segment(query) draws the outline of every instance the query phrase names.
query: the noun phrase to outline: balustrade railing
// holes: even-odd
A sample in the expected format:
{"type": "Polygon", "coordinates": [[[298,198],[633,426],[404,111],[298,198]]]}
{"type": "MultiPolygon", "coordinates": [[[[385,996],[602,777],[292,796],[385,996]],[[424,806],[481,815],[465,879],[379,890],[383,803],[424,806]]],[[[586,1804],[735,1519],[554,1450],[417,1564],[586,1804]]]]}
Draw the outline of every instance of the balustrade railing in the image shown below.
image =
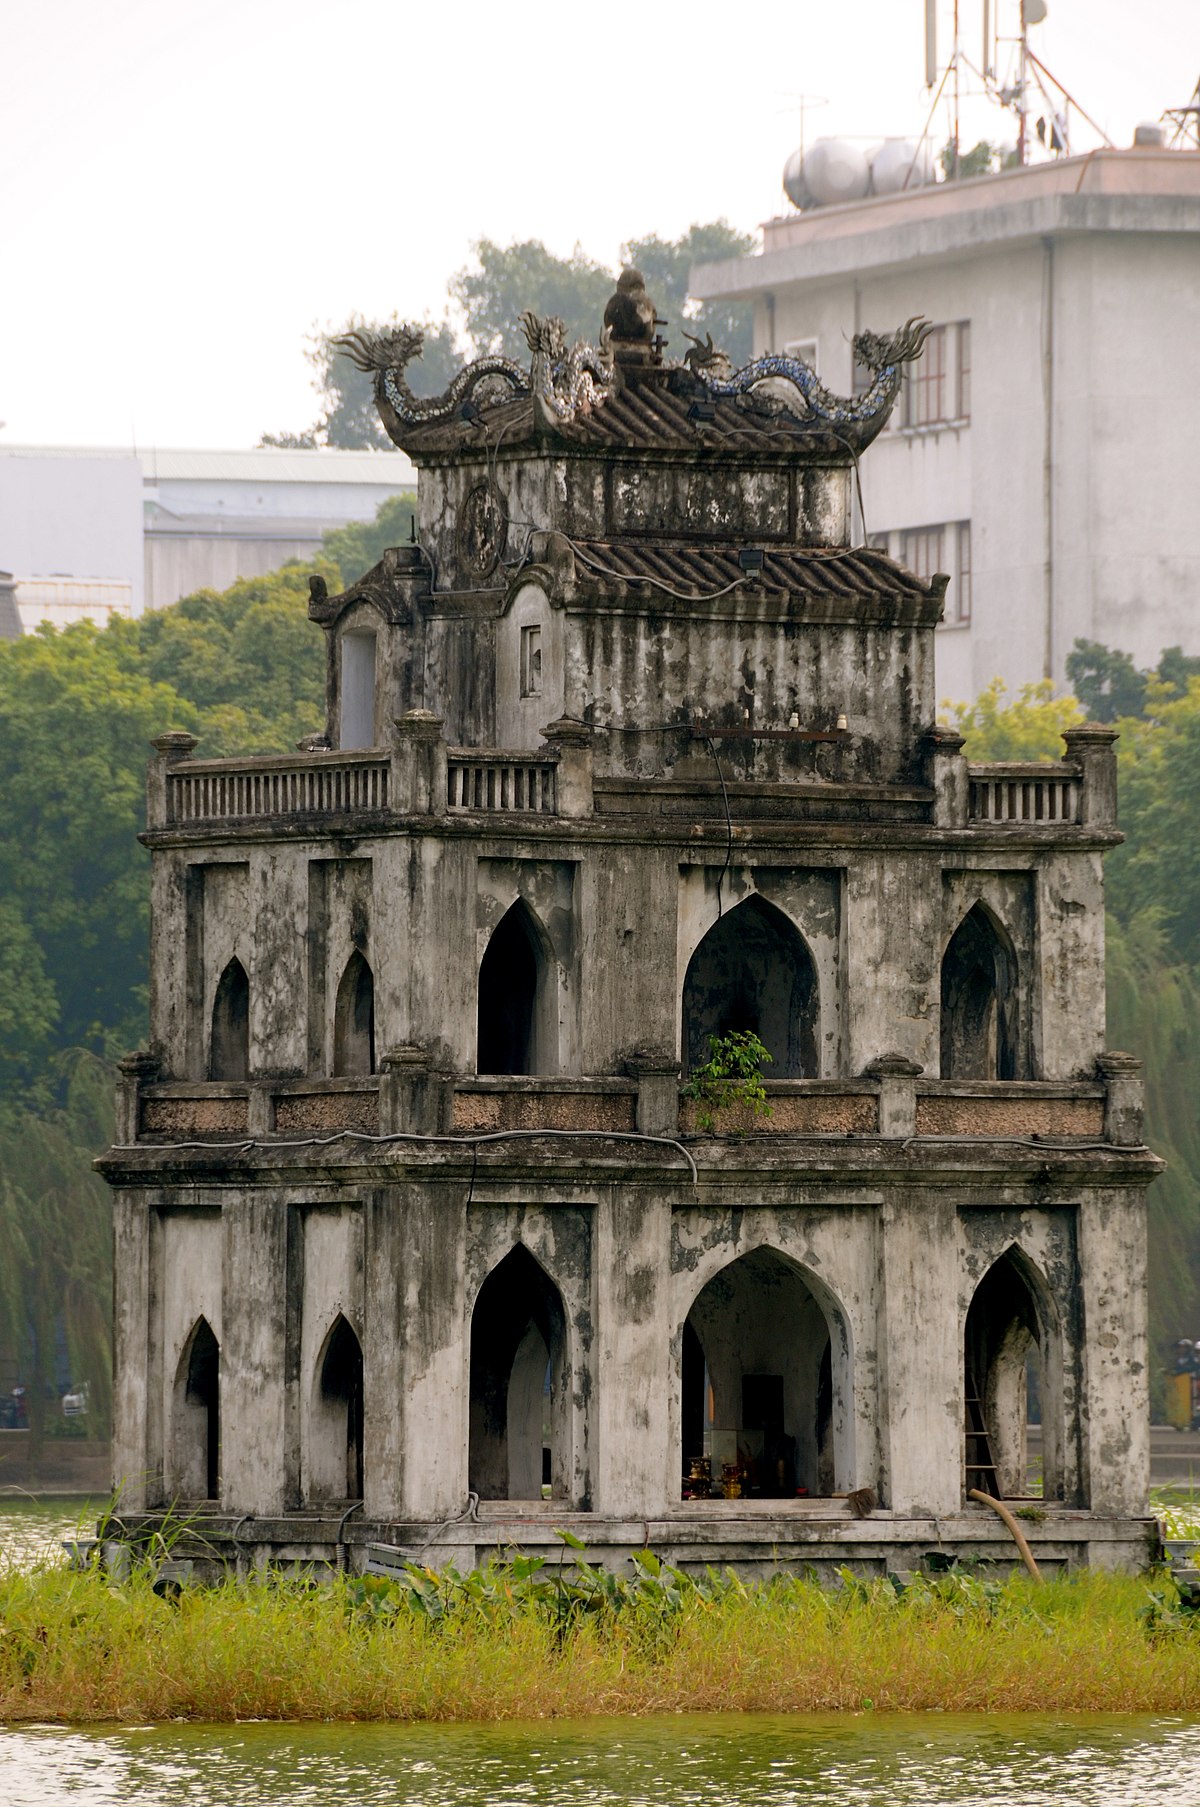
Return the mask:
{"type": "Polygon", "coordinates": [[[557,762],[527,758],[511,752],[484,753],[477,750],[451,749],[447,764],[447,806],[454,812],[496,812],[557,814],[557,762]]]}
{"type": "Polygon", "coordinates": [[[1039,766],[994,764],[970,766],[969,817],[970,821],[1027,825],[1069,825],[1079,822],[1081,786],[1079,773],[1073,767],[1058,765],[1039,766]]]}
{"type": "Polygon", "coordinates": [[[182,763],[166,775],[167,821],[173,825],[200,824],[218,821],[242,821],[293,816],[310,818],[385,812],[389,807],[389,760],[378,756],[327,754],[294,759],[266,758],[256,760],[182,763]]]}

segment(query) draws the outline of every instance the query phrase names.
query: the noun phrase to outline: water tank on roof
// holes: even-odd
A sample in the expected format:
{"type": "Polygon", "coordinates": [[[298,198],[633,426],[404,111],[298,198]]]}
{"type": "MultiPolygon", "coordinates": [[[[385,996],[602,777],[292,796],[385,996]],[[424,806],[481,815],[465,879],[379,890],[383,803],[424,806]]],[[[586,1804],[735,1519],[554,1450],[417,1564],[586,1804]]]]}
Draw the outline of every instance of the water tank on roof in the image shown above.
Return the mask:
{"type": "Polygon", "coordinates": [[[783,171],[782,184],[785,192],[794,206],[801,209],[812,205],[812,198],[804,184],[803,175],[803,152],[798,148],[788,158],[783,171]]]}
{"type": "Polygon", "coordinates": [[[872,160],[872,181],[875,194],[886,195],[921,187],[933,181],[934,177],[933,159],[928,140],[919,145],[913,141],[905,139],[889,139],[879,147],[872,160]]]}
{"type": "Polygon", "coordinates": [[[844,139],[824,138],[816,141],[807,152],[803,160],[802,173],[804,183],[815,204],[830,205],[852,201],[866,196],[870,178],[870,166],[865,152],[859,145],[844,139]]]}

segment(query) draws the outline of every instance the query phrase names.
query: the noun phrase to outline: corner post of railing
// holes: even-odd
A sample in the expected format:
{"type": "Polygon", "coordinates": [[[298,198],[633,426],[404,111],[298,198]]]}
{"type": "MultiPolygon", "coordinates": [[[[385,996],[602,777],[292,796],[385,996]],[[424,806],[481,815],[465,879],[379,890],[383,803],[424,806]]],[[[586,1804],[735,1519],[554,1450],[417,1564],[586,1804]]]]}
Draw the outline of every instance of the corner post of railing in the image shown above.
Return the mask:
{"type": "Polygon", "coordinates": [[[159,1076],[161,1068],[159,1057],[151,1051],[139,1050],[119,1058],[116,1110],[116,1127],[115,1138],[118,1145],[131,1146],[137,1142],[140,1128],[140,1108],[142,1087],[155,1081],[159,1076]]]}
{"type": "Polygon", "coordinates": [[[664,1050],[639,1050],[630,1053],[622,1062],[625,1073],[637,1080],[636,1125],[639,1132],[646,1135],[673,1137],[679,1133],[680,1062],[664,1050]]]}
{"type": "Polygon", "coordinates": [[[928,731],[922,738],[927,782],[934,791],[933,816],[934,827],[942,828],[965,828],[968,824],[970,792],[968,763],[962,751],[966,740],[956,730],[940,725],[928,731]]]}
{"type": "Polygon", "coordinates": [[[429,711],[415,708],[394,719],[391,755],[391,807],[399,813],[417,815],[443,815],[447,808],[447,747],[444,737],[444,720],[429,711]]]}
{"type": "Polygon", "coordinates": [[[168,776],[171,768],[188,759],[198,742],[196,737],[186,730],[167,731],[149,742],[156,754],[147,766],[147,827],[153,829],[165,827],[168,821],[168,776]]]}
{"type": "Polygon", "coordinates": [[[879,1087],[879,1109],[878,1134],[891,1138],[908,1138],[916,1135],[916,1081],[924,1072],[922,1065],[902,1055],[890,1054],[877,1057],[864,1068],[864,1076],[877,1080],[879,1087]]]}
{"type": "Polygon", "coordinates": [[[380,1133],[386,1135],[400,1133],[437,1135],[447,1133],[452,1127],[453,1103],[453,1077],[436,1069],[428,1049],[416,1044],[399,1044],[386,1049],[380,1059],[379,1120],[380,1133]]]}
{"type": "Polygon", "coordinates": [[[578,718],[563,716],[540,730],[547,745],[558,757],[556,780],[558,815],[568,819],[582,819],[591,817],[594,810],[592,729],[578,718]]]}
{"type": "Polygon", "coordinates": [[[1117,775],[1115,743],[1119,736],[1116,729],[1102,724],[1088,723],[1080,727],[1064,731],[1062,737],[1066,746],[1068,762],[1076,766],[1080,775],[1079,821],[1086,826],[1101,828],[1115,828],[1117,821],[1117,775]]]}
{"type": "Polygon", "coordinates": [[[1139,1147],[1144,1143],[1144,1091],[1142,1077],[1142,1062],[1138,1057],[1120,1051],[1109,1051],[1097,1057],[1097,1070],[1106,1087],[1105,1120],[1105,1139],[1118,1146],[1139,1147]]]}

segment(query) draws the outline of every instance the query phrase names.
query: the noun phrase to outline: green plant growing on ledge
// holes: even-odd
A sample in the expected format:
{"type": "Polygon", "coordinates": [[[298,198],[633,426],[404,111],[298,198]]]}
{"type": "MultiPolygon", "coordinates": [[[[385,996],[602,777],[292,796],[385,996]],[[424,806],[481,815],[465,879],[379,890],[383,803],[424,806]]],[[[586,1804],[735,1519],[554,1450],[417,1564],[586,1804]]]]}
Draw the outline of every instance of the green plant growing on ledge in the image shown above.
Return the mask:
{"type": "Polygon", "coordinates": [[[701,1131],[710,1132],[716,1128],[716,1112],[743,1106],[756,1118],[772,1115],[762,1080],[761,1067],[772,1062],[772,1056],[754,1031],[730,1031],[726,1035],[709,1035],[709,1059],[694,1071],[681,1091],[681,1096],[697,1105],[696,1124],[701,1131]]]}

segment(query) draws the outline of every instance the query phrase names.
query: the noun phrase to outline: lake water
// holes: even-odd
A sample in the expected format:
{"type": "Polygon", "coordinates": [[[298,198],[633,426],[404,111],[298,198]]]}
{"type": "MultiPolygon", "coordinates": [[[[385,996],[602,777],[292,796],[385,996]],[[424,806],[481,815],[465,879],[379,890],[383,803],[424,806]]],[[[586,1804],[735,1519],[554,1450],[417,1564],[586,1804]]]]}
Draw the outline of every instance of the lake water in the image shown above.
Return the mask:
{"type": "Polygon", "coordinates": [[[489,1727],[422,1727],[249,1725],[81,1732],[45,1728],[0,1730],[0,1801],[11,1807],[378,1807],[671,1807],[981,1807],[1200,1807],[1200,1722],[1106,1717],[862,1716],[812,1719],[732,1715],[489,1727]]]}
{"type": "MultiPolygon", "coordinates": [[[[668,1807],[1041,1807],[1200,1807],[1200,1720],[1106,1717],[931,1716],[776,1717],[737,1715],[465,1727],[255,1724],[90,1730],[0,1727],[0,1804],[5,1807],[355,1807],[668,1807]]],[[[33,1499],[0,1498],[0,1560],[26,1565],[44,1556],[58,1558],[61,1540],[91,1533],[98,1506],[79,1499],[33,1499]]]]}

